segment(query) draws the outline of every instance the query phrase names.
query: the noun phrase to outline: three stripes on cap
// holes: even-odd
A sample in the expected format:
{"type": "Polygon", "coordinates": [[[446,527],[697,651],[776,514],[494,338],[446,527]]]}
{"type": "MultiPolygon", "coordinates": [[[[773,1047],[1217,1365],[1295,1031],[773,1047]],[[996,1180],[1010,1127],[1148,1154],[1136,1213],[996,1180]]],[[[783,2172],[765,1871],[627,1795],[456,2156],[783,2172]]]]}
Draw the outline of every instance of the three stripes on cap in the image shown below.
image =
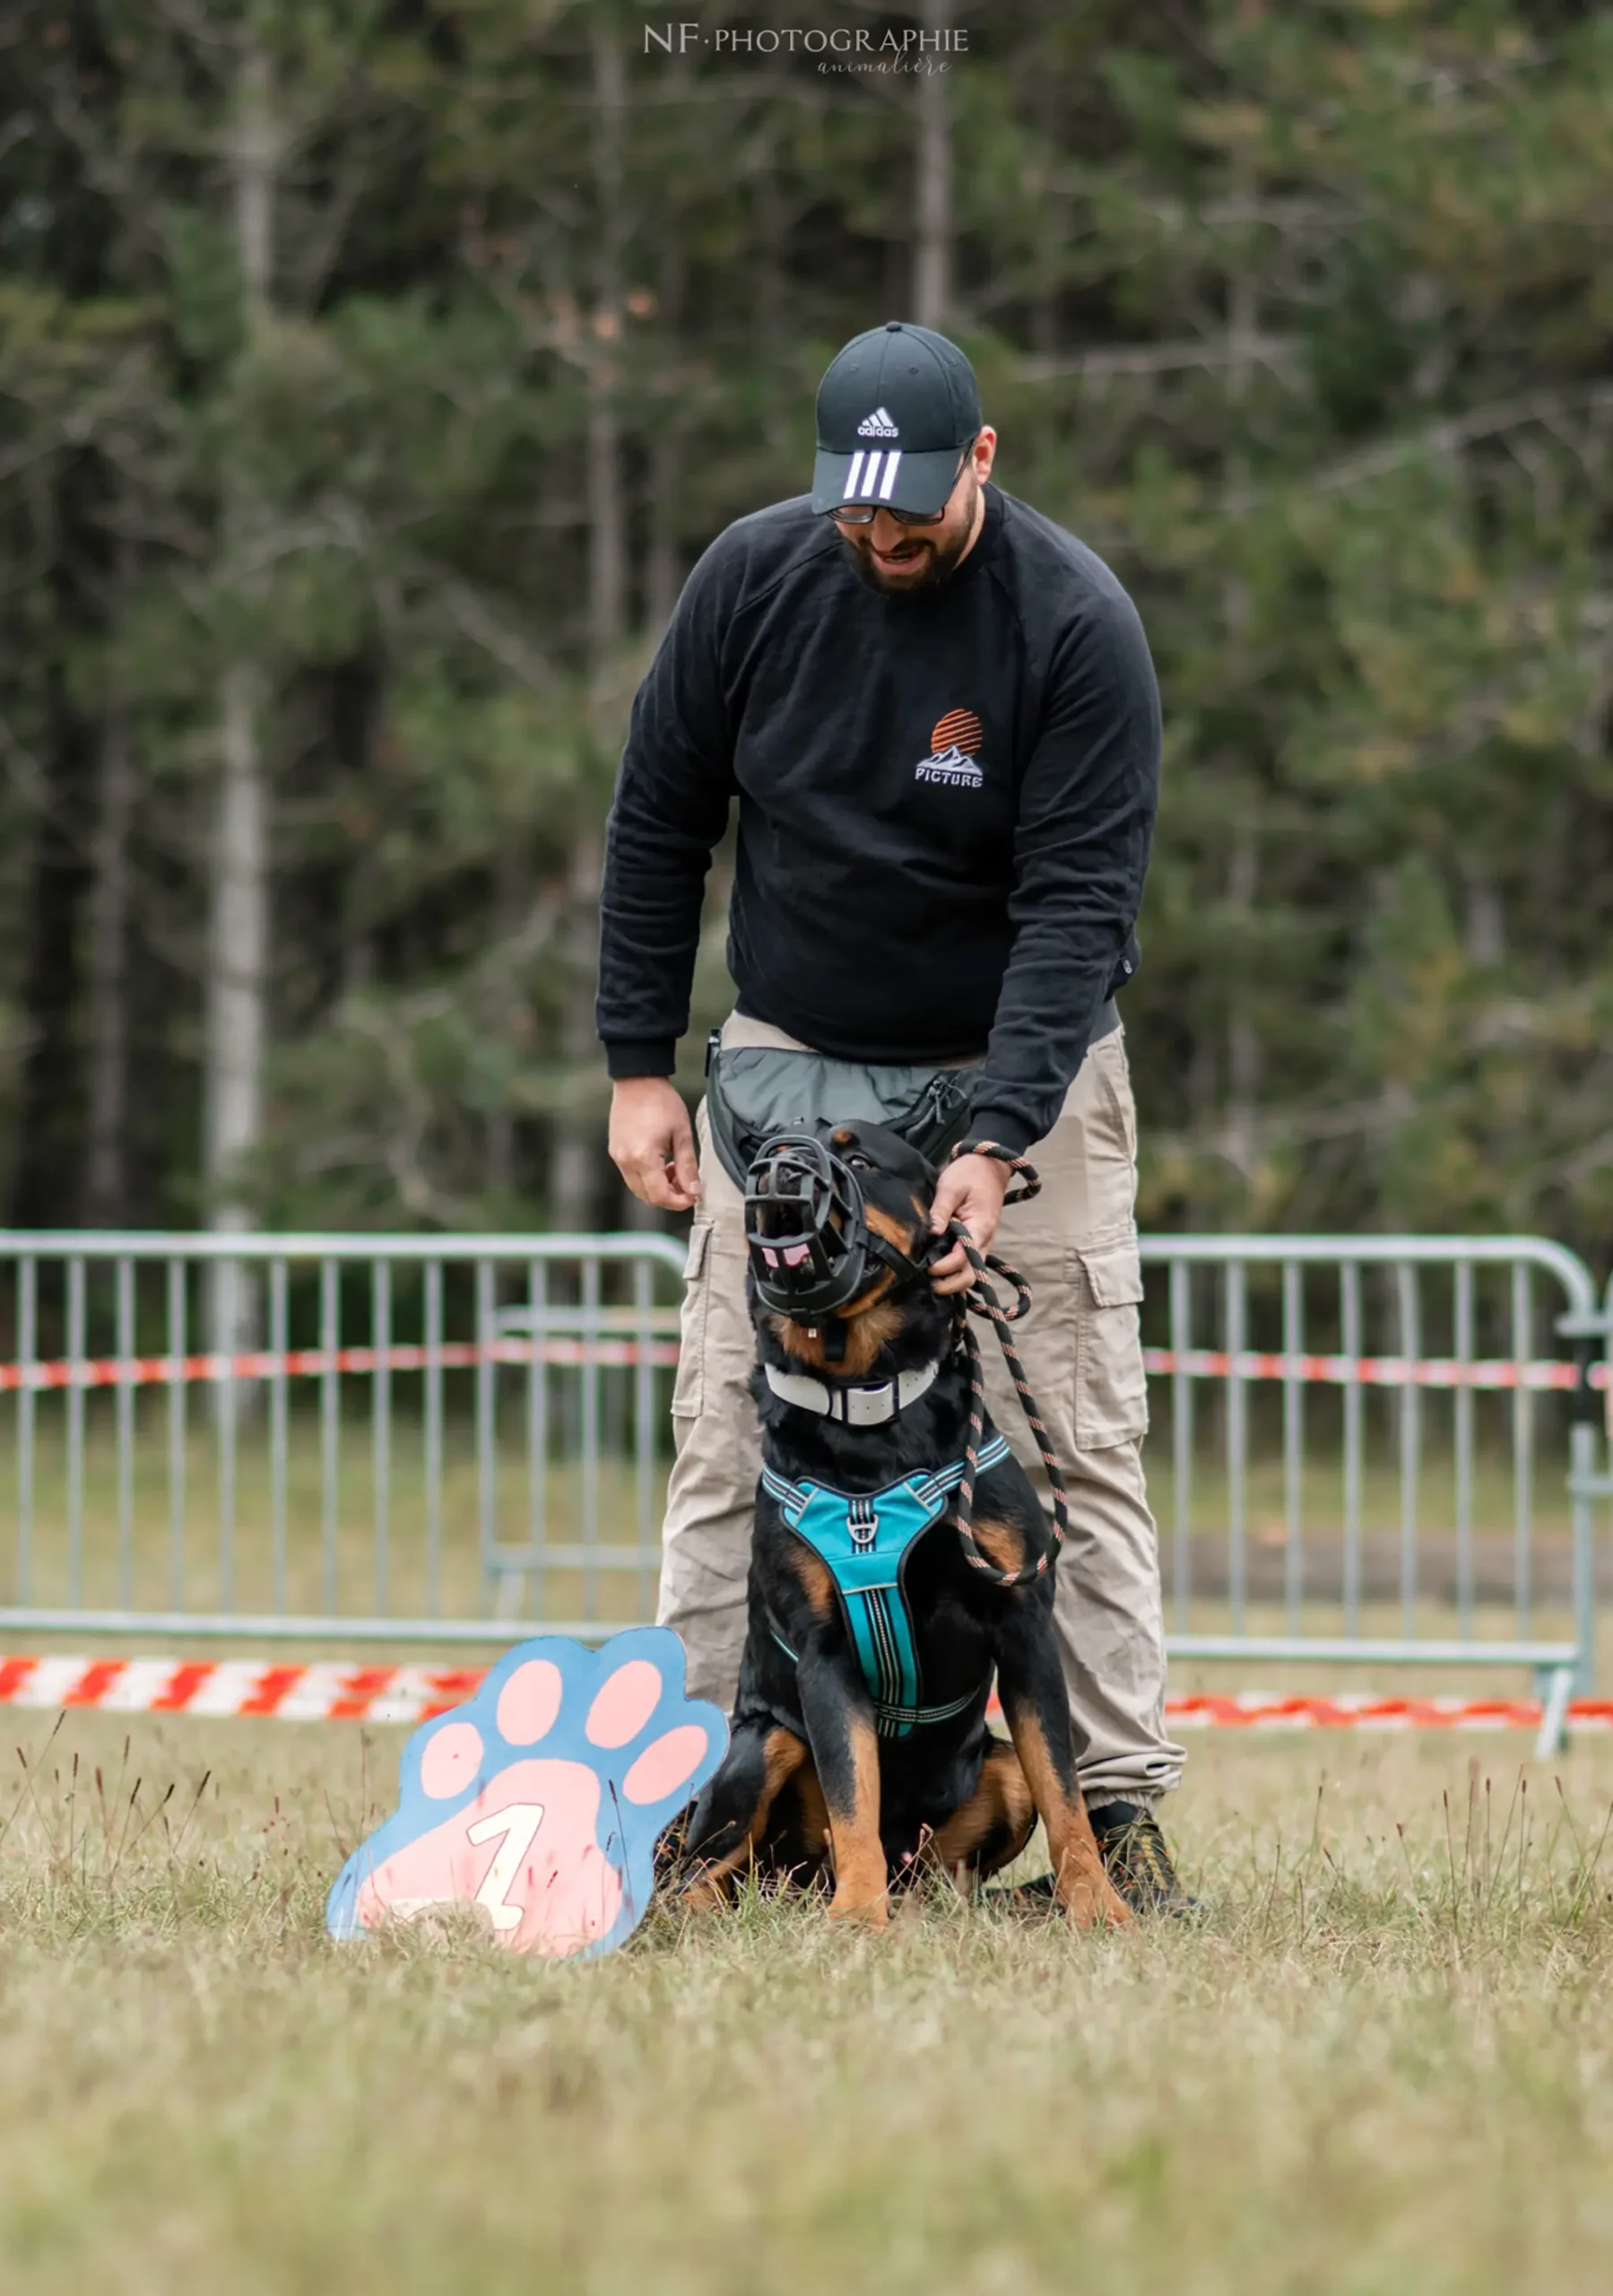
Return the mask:
{"type": "Polygon", "coordinates": [[[842,499],[889,501],[903,456],[899,448],[887,452],[858,450],[853,457],[842,499]]]}

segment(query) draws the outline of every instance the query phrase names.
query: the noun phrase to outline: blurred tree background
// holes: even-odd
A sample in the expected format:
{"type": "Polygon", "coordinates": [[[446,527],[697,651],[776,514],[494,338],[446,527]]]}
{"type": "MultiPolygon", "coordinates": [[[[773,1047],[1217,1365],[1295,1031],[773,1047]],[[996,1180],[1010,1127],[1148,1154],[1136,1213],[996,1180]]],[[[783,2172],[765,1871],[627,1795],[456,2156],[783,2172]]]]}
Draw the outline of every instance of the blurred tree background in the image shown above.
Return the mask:
{"type": "MultiPolygon", "coordinates": [[[[618,1225],[629,1213],[603,1151],[605,1089],[590,1013],[602,823],[630,696],[689,564],[724,521],[807,483],[815,379],[842,339],[897,313],[948,327],[976,359],[1005,483],[1095,544],[1140,601],[1166,703],[1166,788],[1128,1026],[1144,1127],[1144,1219],[1154,1226],[1545,1228],[1600,1257],[1613,1212],[1613,16],[1565,0],[933,0],[777,9],[473,0],[11,0],[0,49],[0,1188],[13,1224],[618,1225]],[[895,68],[904,35],[952,36],[947,72],[895,68]],[[862,56],[808,45],[807,34],[863,35],[862,56]]],[[[718,867],[686,1082],[725,997],[718,867]]]]}

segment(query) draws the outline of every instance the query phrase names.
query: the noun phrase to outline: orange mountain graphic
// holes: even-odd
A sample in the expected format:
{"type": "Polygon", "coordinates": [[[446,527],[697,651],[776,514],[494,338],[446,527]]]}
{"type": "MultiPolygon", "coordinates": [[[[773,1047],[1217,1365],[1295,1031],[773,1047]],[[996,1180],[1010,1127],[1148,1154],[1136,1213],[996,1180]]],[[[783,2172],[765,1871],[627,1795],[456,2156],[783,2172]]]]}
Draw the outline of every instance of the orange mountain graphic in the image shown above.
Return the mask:
{"type": "Polygon", "coordinates": [[[984,744],[984,728],[976,715],[967,709],[956,709],[946,714],[937,722],[932,735],[932,754],[940,754],[954,744],[967,755],[974,756],[984,744]]]}

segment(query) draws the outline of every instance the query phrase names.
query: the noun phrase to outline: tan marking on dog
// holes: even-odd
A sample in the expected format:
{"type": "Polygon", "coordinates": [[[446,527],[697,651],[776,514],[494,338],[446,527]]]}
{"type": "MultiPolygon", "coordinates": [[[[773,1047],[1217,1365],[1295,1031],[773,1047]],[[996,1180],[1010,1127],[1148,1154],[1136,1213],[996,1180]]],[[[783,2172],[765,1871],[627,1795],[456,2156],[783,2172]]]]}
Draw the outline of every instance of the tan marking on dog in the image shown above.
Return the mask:
{"type": "Polygon", "coordinates": [[[906,1229],[891,1216],[877,1206],[870,1204],[864,1206],[864,1221],[870,1231],[900,1251],[911,1255],[919,1239],[924,1222],[922,1213],[918,1228],[906,1229]]]}
{"type": "Polygon", "coordinates": [[[976,1518],[971,1527],[976,1545],[1001,1571],[1014,1573],[1024,1568],[1028,1560],[1023,1533],[1019,1527],[1005,1521],[976,1518]]]}
{"type": "Polygon", "coordinates": [[[862,1714],[849,1714],[846,1718],[854,1767],[851,1806],[840,1811],[828,1805],[829,1827],[835,1866],[835,1890],[829,1914],[833,1920],[863,1920],[876,1927],[886,1927],[889,1918],[886,1860],[880,1831],[880,1785],[878,1741],[872,1721],[862,1714]]]}
{"type": "Polygon", "coordinates": [[[975,1795],[944,1821],[931,1838],[926,1854],[947,1870],[965,1866],[981,1877],[999,1871],[1021,1853],[1036,1824],[1036,1807],[1014,1746],[994,1738],[988,1746],[975,1795]],[[984,1863],[976,1855],[993,1833],[1000,1837],[984,1863]]]}
{"type": "Polygon", "coordinates": [[[821,1857],[829,1856],[832,1846],[832,1831],[826,1800],[814,1766],[809,1761],[795,1773],[795,1788],[801,1807],[801,1824],[803,1841],[821,1857]]]}
{"type": "Polygon", "coordinates": [[[825,1621],[835,1614],[837,1602],[833,1576],[820,1554],[798,1537],[791,1542],[791,1562],[814,1615],[825,1621]]]}
{"type": "MultiPolygon", "coordinates": [[[[881,1300],[879,1304],[863,1311],[854,1303],[837,1316],[845,1328],[845,1353],[842,1361],[831,1362],[825,1352],[821,1325],[812,1326],[776,1313],[769,1316],[769,1327],[787,1352],[804,1364],[832,1378],[862,1378],[870,1371],[880,1350],[902,1330],[905,1319],[901,1309],[881,1300]]],[[[893,1280],[887,1273],[881,1283],[887,1291],[893,1280]]]]}
{"type": "Polygon", "coordinates": [[[824,1871],[830,1855],[830,1828],[827,1808],[810,1755],[782,1790],[768,1824],[775,1833],[768,1848],[775,1869],[800,1885],[809,1884],[824,1871]]]}
{"type": "Polygon", "coordinates": [[[1045,1829],[1054,1867],[1055,1900],[1074,1925],[1085,1928],[1101,1920],[1117,1926],[1133,1918],[1109,1882],[1081,1796],[1067,1796],[1061,1784],[1038,1718],[1033,1712],[1023,1709],[1010,1721],[1016,1753],[1045,1829]]]}
{"type": "Polygon", "coordinates": [[[810,1757],[805,1741],[781,1726],[770,1731],[764,1744],[764,1774],[758,1799],[741,1839],[727,1855],[703,1866],[683,1887],[680,1901],[691,1911],[710,1911],[725,1902],[731,1880],[751,1859],[766,1829],[767,1819],[779,1790],[810,1757]]]}

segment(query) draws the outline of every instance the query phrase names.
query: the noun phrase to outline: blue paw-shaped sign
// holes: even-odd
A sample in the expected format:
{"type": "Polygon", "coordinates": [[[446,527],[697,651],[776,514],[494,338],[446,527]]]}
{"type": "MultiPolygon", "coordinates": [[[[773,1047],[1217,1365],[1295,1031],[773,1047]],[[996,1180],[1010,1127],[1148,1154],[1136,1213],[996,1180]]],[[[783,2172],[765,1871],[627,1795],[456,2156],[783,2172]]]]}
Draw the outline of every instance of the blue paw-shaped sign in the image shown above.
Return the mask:
{"type": "Polygon", "coordinates": [[[399,1810],[348,1859],[331,1891],[325,1918],[333,1937],[349,1939],[444,1904],[478,1907],[501,1947],[557,1957],[592,1957],[611,1950],[630,1935],[651,1900],[655,1844],[663,1828],[715,1770],[727,1744],[727,1725],[716,1706],[685,1697],[683,1644],[670,1629],[623,1631],[595,1651],[566,1638],[543,1638],[519,1645],[492,1669],[473,1700],[420,1727],[401,1756],[399,1810]]]}

